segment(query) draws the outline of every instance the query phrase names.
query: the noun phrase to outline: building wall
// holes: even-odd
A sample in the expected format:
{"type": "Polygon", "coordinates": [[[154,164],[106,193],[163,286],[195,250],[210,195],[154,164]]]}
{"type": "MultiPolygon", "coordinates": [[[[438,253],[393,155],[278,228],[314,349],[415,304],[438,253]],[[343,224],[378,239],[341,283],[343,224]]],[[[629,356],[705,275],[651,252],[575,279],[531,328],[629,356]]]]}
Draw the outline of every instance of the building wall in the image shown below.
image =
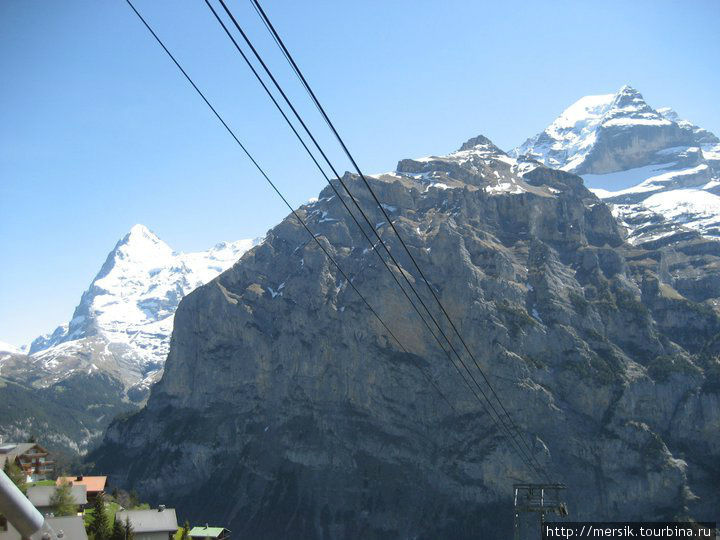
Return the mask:
{"type": "Polygon", "coordinates": [[[54,475],[55,467],[55,461],[51,459],[48,453],[39,447],[35,447],[15,458],[20,466],[26,473],[28,481],[37,481],[49,479],[54,475]]]}

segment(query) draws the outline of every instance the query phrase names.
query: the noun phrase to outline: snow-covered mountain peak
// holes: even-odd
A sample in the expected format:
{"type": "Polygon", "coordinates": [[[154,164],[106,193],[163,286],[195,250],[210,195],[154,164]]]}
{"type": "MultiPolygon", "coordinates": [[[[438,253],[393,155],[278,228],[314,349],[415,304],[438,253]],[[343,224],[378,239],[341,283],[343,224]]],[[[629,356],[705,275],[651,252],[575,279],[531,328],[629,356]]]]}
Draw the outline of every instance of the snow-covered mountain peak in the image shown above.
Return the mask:
{"type": "Polygon", "coordinates": [[[666,234],[679,224],[712,236],[720,235],[720,181],[720,141],[715,135],[683,119],[670,107],[653,109],[636,89],[625,84],[617,93],[584,97],[572,104],[544,130],[510,152],[511,156],[532,158],[548,166],[580,174],[599,197],[614,205],[615,213],[631,230],[631,240],[646,241],[657,237],[657,226],[645,227],[644,223],[662,221],[661,214],[673,222],[661,232],[666,234]]]}
{"type": "Polygon", "coordinates": [[[523,175],[538,167],[538,163],[523,157],[519,159],[513,158],[500,149],[489,139],[481,134],[465,142],[457,151],[444,155],[435,155],[412,159],[404,159],[399,162],[394,172],[374,177],[388,176],[403,177],[419,183],[419,187],[424,194],[433,189],[445,190],[456,189],[482,190],[490,196],[512,196],[532,191],[547,196],[553,196],[547,190],[530,185],[523,179],[523,175]]]}
{"type": "Polygon", "coordinates": [[[132,243],[145,242],[155,244],[161,244],[166,245],[156,234],[143,224],[135,224],[130,229],[121,242],[124,243],[132,243]]]}
{"type": "Polygon", "coordinates": [[[142,224],[136,224],[130,230],[118,243],[114,251],[115,254],[118,258],[144,264],[152,264],[152,261],[161,261],[173,256],[173,250],[154,233],[142,224]]]}
{"type": "Polygon", "coordinates": [[[129,231],[124,238],[122,242],[126,242],[131,239],[144,238],[148,239],[154,242],[161,242],[158,236],[147,227],[144,225],[139,223],[132,226],[129,231]]]}
{"type": "Polygon", "coordinates": [[[504,152],[497,147],[491,140],[483,135],[479,135],[470,139],[464,143],[462,145],[458,151],[461,152],[475,149],[479,150],[483,150],[500,153],[504,154],[504,152]]]}
{"type": "Polygon", "coordinates": [[[614,94],[584,96],[562,112],[545,130],[511,151],[510,155],[516,156],[525,155],[541,162],[548,166],[574,172],[594,172],[597,167],[604,167],[603,157],[597,155],[610,139],[616,138],[618,133],[640,126],[647,126],[651,128],[662,128],[669,131],[668,138],[683,143],[685,134],[676,123],[648,105],[639,91],[626,84],[614,94]]]}
{"type": "Polygon", "coordinates": [[[196,288],[208,282],[235,263],[245,252],[257,244],[259,240],[242,240],[234,242],[220,242],[207,251],[184,253],[175,251],[144,225],[137,224],[119,241],[108,255],[101,269],[83,295],[68,326],[58,328],[52,335],[36,338],[29,352],[34,355],[63,343],[98,337],[115,346],[127,349],[126,360],[137,367],[139,372],[145,373],[162,366],[168,350],[174,312],[182,298],[196,288]]]}
{"type": "Polygon", "coordinates": [[[619,127],[628,127],[644,125],[653,126],[669,126],[673,123],[648,105],[641,94],[633,88],[626,85],[621,88],[615,95],[613,100],[610,106],[601,119],[600,125],[602,128],[619,127]]]}
{"type": "Polygon", "coordinates": [[[646,108],[652,110],[647,104],[639,91],[629,85],[626,84],[618,90],[613,99],[612,108],[623,109],[641,110],[646,108]]]}

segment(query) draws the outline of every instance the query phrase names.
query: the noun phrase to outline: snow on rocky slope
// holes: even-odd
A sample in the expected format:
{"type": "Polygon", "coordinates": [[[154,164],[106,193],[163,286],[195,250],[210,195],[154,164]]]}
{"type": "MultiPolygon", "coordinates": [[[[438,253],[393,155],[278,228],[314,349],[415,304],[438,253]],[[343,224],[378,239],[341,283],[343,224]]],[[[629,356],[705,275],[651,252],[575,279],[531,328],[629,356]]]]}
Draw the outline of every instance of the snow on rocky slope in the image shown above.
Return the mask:
{"type": "MultiPolygon", "coordinates": [[[[485,137],[481,135],[469,140],[457,151],[441,156],[430,156],[414,159],[406,159],[399,162],[396,171],[387,175],[403,176],[418,180],[426,185],[425,192],[433,188],[444,190],[467,187],[465,180],[469,174],[485,176],[485,183],[482,188],[487,194],[539,192],[544,190],[531,185],[523,180],[522,176],[538,167],[537,163],[522,156],[518,158],[512,157],[501,150],[485,137]],[[456,173],[461,180],[452,177],[456,173]]],[[[385,175],[373,175],[380,178],[385,175]]]]}
{"type": "MultiPolygon", "coordinates": [[[[209,281],[231,266],[249,249],[257,244],[258,240],[241,240],[234,242],[222,242],[203,252],[177,253],[146,227],[138,223],[116,245],[76,307],[69,324],[61,326],[50,334],[38,337],[29,347],[29,356],[24,363],[39,379],[36,384],[48,385],[56,383],[76,371],[103,371],[118,379],[128,388],[138,384],[141,391],[158,377],[168,351],[174,312],[181,298],[199,286],[209,281]]],[[[19,364],[14,371],[23,369],[19,364]]]]}
{"type": "Polygon", "coordinates": [[[529,139],[509,154],[534,159],[548,166],[579,174],[597,195],[612,205],[614,214],[630,231],[630,241],[636,243],[655,241],[690,229],[711,237],[720,237],[720,140],[713,134],[680,118],[671,108],[652,109],[638,91],[626,85],[615,94],[583,97],[568,108],[541,133],[529,139]]]}
{"type": "Polygon", "coordinates": [[[2,341],[0,341],[0,355],[4,353],[8,353],[19,354],[22,352],[20,347],[15,346],[2,341]]]}

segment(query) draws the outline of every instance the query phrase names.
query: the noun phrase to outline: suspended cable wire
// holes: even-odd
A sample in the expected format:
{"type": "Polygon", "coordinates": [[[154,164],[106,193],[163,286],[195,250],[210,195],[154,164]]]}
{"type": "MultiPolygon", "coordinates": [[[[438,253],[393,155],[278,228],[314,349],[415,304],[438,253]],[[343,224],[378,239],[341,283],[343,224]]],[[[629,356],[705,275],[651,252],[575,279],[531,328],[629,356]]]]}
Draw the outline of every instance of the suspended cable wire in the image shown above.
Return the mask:
{"type": "MultiPolygon", "coordinates": [[[[388,221],[392,229],[444,315],[478,370],[516,432],[532,457],[532,452],[521,434],[520,430],[503,404],[500,398],[457,328],[450,316],[404,241],[394,224],[390,220],[386,211],[340,135],[311,88],[305,77],[260,4],[258,0],[251,0],[253,5],[269,32],[296,74],[318,110],[339,143],[377,205],[382,213],[388,221]]],[[[533,459],[538,467],[542,467],[533,456],[533,459]]],[[[223,5],[225,1],[219,0],[223,5]]]]}
{"type": "MultiPolygon", "coordinates": [[[[276,185],[270,178],[214,107],[157,35],[146,20],[142,16],[130,0],[126,0],[127,3],[153,37],[162,48],[227,131],[255,167],[307,232],[344,278],[374,316],[393,339],[406,354],[412,354],[386,324],[377,312],[369,303],[365,297],[350,280],[335,259],[313,233],[307,224],[289,202],[276,185]]],[[[422,368],[418,368],[452,410],[457,411],[428,374],[422,368]]]]}
{"type": "MultiPolygon", "coordinates": [[[[380,242],[408,285],[416,296],[427,313],[483,396],[486,401],[510,437],[511,441],[517,446],[521,456],[524,460],[530,463],[531,469],[536,469],[532,464],[532,453],[528,448],[529,455],[518,444],[515,436],[466,365],[450,340],[404,272],[399,264],[347,187],[344,182],[295,108],[232,13],[223,0],[219,0],[225,11],[263,68],[330,168],[338,179],[340,184],[350,199],[380,242]]],[[[300,135],[241,48],[208,0],[204,1],[215,17],[261,85],[323,175],[371,246],[373,242],[369,239],[363,228],[349,209],[300,135]]],[[[459,370],[448,353],[403,287],[397,280],[380,253],[376,251],[384,265],[388,269],[408,300],[421,318],[443,350],[448,356],[455,369],[459,370]]],[[[394,224],[381,205],[379,205],[389,223],[395,229],[394,224]]],[[[489,410],[483,405],[489,416],[495,420],[489,410]]],[[[484,374],[475,360],[476,368],[484,374]]],[[[375,200],[379,202],[373,193],[375,200]]]]}
{"type": "MultiPolygon", "coordinates": [[[[370,245],[372,250],[376,253],[385,267],[390,273],[393,279],[425,324],[445,353],[449,355],[442,344],[398,280],[397,277],[388,264],[376,250],[376,245],[369,237],[364,229],[318,161],[273,95],[252,64],[242,50],[224,23],[210,3],[206,1],[207,5],[263,88],[316,166],[370,245]]],[[[350,199],[361,213],[366,221],[388,253],[389,251],[367,217],[357,203],[352,195],[307,128],[303,122],[303,126],[330,166],[350,199]]],[[[463,365],[469,375],[478,387],[482,391],[471,372],[463,365]]],[[[469,385],[463,374],[451,359],[451,363],[469,385]]],[[[398,263],[393,260],[400,273],[407,279],[398,263]]],[[[293,108],[295,115],[300,117],[293,108]]],[[[476,392],[471,389],[479,399],[476,392]]]]}
{"type": "MultiPolygon", "coordinates": [[[[357,289],[331,255],[317,239],[307,225],[287,201],[282,194],[247,150],[200,90],[155,33],[130,1],[126,0],[132,9],[175,64],[180,70],[196,91],[252,162],[261,173],[306,230],[351,286],[388,332],[404,351],[408,352],[407,350],[382,320],[372,307],[357,289]]],[[[431,384],[440,394],[450,407],[454,408],[428,375],[421,370],[431,384]]],[[[476,398],[480,401],[476,392],[471,388],[476,398]]],[[[451,361],[455,368],[462,374],[452,360],[451,361]]],[[[463,375],[463,379],[469,387],[469,384],[463,375]]]]}

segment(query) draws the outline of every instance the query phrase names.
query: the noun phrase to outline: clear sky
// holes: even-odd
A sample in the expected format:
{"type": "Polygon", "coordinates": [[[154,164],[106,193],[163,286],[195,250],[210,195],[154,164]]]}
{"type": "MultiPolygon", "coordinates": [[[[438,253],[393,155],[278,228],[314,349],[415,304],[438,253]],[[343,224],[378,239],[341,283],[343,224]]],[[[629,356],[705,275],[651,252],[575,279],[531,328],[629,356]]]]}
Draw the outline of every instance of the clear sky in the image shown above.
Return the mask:
{"type": "MultiPolygon", "coordinates": [[[[70,319],[74,307],[117,240],[135,223],[145,224],[178,251],[204,250],[219,241],[260,236],[287,212],[122,0],[1,0],[0,9],[0,340],[20,345],[70,319]]],[[[720,135],[719,1],[432,1],[264,1],[265,8],[366,172],[392,171],[400,158],[452,152],[466,139],[482,133],[507,150],[542,129],[567,106],[583,95],[614,92],[627,82],[641,91],[652,106],[672,106],[684,117],[720,135]]],[[[137,6],[296,206],[316,194],[324,185],[201,0],[137,0],[137,6]]],[[[304,97],[246,0],[227,0],[297,100],[304,97]]],[[[304,99],[302,108],[318,130],[322,124],[304,99]]],[[[351,167],[336,154],[341,172],[351,167]]]]}

